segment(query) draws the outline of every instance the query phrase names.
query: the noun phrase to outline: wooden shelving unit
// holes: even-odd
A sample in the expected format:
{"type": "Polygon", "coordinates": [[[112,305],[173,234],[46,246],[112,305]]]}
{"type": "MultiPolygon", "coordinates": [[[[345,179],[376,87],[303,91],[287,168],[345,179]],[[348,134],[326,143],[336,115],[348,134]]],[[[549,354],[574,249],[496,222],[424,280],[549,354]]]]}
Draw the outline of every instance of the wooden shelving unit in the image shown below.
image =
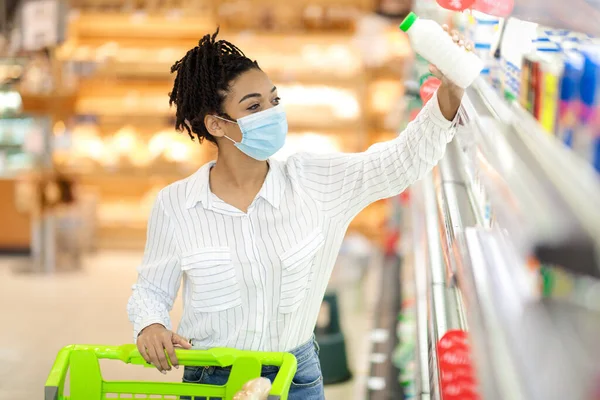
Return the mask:
{"type": "MultiPolygon", "coordinates": [[[[93,115],[101,136],[108,138],[125,125],[134,126],[139,135],[149,139],[156,131],[172,129],[173,110],[168,109],[168,93],[172,86],[171,65],[197,43],[201,36],[215,30],[217,19],[221,22],[221,37],[234,42],[251,58],[255,58],[280,89],[328,87],[354,98],[358,111],[353,118],[339,118],[327,107],[336,102],[311,107],[304,104],[287,104],[291,133],[311,132],[330,137],[346,152],[362,151],[378,140],[391,137],[384,125],[385,115],[372,113],[370,89],[373,82],[394,78],[393,68],[383,71],[369,71],[365,69],[359,52],[356,48],[353,28],[349,26],[326,30],[314,27],[275,29],[268,32],[240,28],[239,24],[232,24],[220,14],[220,6],[213,4],[212,12],[163,12],[127,13],[88,11],[92,1],[77,2],[87,7],[70,19],[68,41],[56,51],[56,59],[74,69],[86,67],[91,72],[81,76],[72,108],[74,115],[93,115]]],[[[95,169],[91,171],[77,173],[77,168],[70,168],[83,185],[96,188],[100,196],[99,238],[101,247],[132,246],[139,248],[145,237],[145,224],[136,216],[117,224],[113,221],[102,221],[102,208],[131,200],[133,207],[140,208],[134,199],[143,197],[158,186],[164,185],[189,175],[173,166],[173,172],[164,169],[154,170],[150,167],[137,171],[95,169]]],[[[351,225],[350,230],[357,230],[374,239],[379,239],[386,208],[385,203],[378,203],[366,210],[351,225]]],[[[360,11],[373,9],[371,0],[345,0],[335,6],[351,5],[360,11]]],[[[214,148],[207,142],[202,156],[194,161],[197,167],[214,158],[214,148]]],[[[252,2],[263,4],[268,0],[252,2]]],[[[332,3],[324,0],[322,6],[332,3]]],[[[191,2],[177,1],[183,5],[191,2]]]]}

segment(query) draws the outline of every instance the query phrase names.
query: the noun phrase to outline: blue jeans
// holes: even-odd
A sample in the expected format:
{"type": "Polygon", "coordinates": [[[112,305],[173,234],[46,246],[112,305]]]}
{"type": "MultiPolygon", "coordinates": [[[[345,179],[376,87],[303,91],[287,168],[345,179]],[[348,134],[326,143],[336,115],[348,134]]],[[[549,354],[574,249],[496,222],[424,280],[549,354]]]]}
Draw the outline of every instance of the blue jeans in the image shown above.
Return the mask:
{"type": "MultiPolygon", "coordinates": [[[[296,357],[298,364],[297,372],[293,379],[288,397],[289,400],[324,400],[324,391],[322,375],[318,353],[319,349],[315,340],[311,339],[309,342],[289,352],[296,357]]],[[[227,383],[231,369],[231,367],[185,367],[184,373],[183,382],[223,386],[227,383]]],[[[263,366],[261,376],[267,378],[272,382],[276,376],[279,368],[274,366],[263,366]]],[[[194,400],[209,400],[204,397],[195,397],[194,400]]],[[[182,396],[180,400],[191,400],[191,398],[182,396]]]]}

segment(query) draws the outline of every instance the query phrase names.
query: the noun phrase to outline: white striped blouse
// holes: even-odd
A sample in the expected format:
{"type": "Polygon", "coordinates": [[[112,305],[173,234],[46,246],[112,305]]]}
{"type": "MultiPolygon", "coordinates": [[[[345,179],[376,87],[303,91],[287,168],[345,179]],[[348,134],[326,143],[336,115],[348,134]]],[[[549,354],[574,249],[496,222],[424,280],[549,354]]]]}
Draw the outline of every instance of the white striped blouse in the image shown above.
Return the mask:
{"type": "Polygon", "coordinates": [[[255,351],[288,351],[308,341],[313,333],[320,307],[337,255],[350,222],[364,208],[375,201],[397,195],[426,174],[441,158],[455,131],[454,124],[444,118],[440,111],[436,95],[397,139],[377,144],[362,153],[324,155],[296,154],[283,162],[272,160],[264,185],[245,214],[210,193],[209,172],[214,163],[208,163],[191,176],[168,186],[160,192],[150,215],[143,261],[138,268],[139,276],[128,304],[129,317],[134,327],[134,340],[144,327],[158,322],[171,330],[170,312],[182,281],[184,310],[177,333],[192,340],[195,348],[227,347],[255,351]]]}

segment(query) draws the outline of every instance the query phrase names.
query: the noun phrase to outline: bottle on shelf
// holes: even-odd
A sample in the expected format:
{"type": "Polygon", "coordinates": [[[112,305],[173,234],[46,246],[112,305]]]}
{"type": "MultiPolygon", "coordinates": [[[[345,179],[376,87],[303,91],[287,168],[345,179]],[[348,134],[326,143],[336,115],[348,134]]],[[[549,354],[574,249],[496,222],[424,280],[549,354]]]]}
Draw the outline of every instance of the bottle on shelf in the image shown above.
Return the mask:
{"type": "Polygon", "coordinates": [[[410,40],[414,50],[429,62],[436,66],[450,81],[463,88],[469,87],[479,75],[483,68],[483,61],[472,52],[458,46],[439,24],[434,21],[420,18],[414,13],[410,13],[400,25],[400,29],[408,34],[410,40]]]}

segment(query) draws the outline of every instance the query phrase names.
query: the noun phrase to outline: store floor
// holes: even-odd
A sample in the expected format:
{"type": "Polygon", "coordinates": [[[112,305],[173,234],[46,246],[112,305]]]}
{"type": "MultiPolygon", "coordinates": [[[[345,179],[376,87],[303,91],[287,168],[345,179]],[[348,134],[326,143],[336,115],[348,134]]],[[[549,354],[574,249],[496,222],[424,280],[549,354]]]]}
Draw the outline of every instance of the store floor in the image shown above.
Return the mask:
{"type": "MultiPolygon", "coordinates": [[[[24,259],[0,259],[0,400],[42,400],[43,386],[57,351],[66,344],[121,344],[131,339],[131,327],[127,319],[125,307],[136,273],[135,268],[141,256],[138,252],[103,252],[88,258],[81,271],[47,276],[14,274],[13,269],[24,259]]],[[[326,386],[326,396],[328,400],[364,399],[364,385],[368,371],[370,313],[375,287],[377,267],[373,269],[361,283],[354,285],[340,285],[344,288],[340,293],[342,323],[348,339],[347,347],[354,376],[353,381],[337,386],[326,386]]],[[[154,370],[122,365],[116,362],[102,363],[103,372],[106,379],[119,379],[164,380],[177,381],[182,373],[176,371],[165,377],[154,370]]],[[[176,304],[173,314],[173,321],[179,320],[180,304],[176,304]]]]}

